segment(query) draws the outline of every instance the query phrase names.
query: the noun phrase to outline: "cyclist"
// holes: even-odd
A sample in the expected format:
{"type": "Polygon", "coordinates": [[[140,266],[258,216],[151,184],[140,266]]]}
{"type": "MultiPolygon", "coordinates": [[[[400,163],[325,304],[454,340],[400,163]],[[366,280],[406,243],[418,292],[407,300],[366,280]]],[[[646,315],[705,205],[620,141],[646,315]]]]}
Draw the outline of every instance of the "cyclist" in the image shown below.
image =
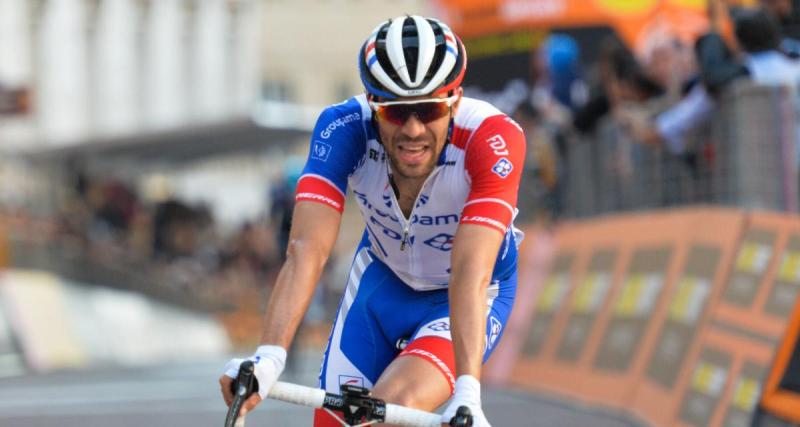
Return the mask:
{"type": "MultiPolygon", "coordinates": [[[[523,235],[512,224],[525,151],[525,137],[517,124],[488,103],[464,97],[461,85],[467,62],[464,45],[442,21],[418,16],[402,16],[379,24],[363,45],[357,60],[366,93],[324,109],[311,136],[310,153],[296,191],[296,204],[287,255],[267,307],[261,344],[253,357],[261,390],[244,404],[245,413],[262,400],[281,373],[290,344],[337,237],[347,188],[351,189],[367,227],[356,253],[323,360],[319,386],[337,394],[342,384],[353,384],[373,389],[373,395],[388,402],[431,411],[453,397],[442,418],[445,424],[462,404],[471,408],[477,426],[489,426],[480,406],[480,369],[498,343],[511,309],[516,287],[517,246],[523,235]]],[[[225,401],[230,404],[229,386],[241,360],[232,360],[220,380],[225,401]]],[[[317,411],[314,426],[339,426],[328,413],[317,411]]]]}

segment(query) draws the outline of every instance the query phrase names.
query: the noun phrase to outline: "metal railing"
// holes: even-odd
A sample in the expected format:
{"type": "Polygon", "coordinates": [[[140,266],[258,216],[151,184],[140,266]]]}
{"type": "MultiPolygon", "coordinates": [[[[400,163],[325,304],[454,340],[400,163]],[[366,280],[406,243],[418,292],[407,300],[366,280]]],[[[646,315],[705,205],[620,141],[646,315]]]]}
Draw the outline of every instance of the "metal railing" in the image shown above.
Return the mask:
{"type": "Polygon", "coordinates": [[[797,97],[794,88],[777,86],[759,86],[746,81],[733,83],[717,100],[717,106],[709,125],[687,136],[687,151],[677,156],[659,147],[648,146],[635,141],[610,118],[603,119],[593,136],[570,144],[566,158],[563,191],[564,217],[586,217],[622,211],[657,209],[692,204],[715,204],[753,209],[798,212],[798,167],[797,163],[798,120],[797,97]]]}

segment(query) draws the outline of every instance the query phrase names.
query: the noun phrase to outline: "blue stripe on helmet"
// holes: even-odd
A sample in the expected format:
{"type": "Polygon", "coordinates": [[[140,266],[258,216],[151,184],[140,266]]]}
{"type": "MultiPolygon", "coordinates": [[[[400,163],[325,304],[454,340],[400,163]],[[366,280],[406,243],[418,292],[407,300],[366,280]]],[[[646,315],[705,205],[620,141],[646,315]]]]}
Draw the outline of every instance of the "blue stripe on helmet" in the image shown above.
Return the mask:
{"type": "Polygon", "coordinates": [[[447,45],[447,51],[451,53],[455,56],[457,57],[458,56],[457,53],[453,47],[449,45],[447,45]]]}
{"type": "Polygon", "coordinates": [[[370,67],[378,60],[377,55],[373,55],[368,59],[367,66],[370,67]]]}
{"type": "MultiPolygon", "coordinates": [[[[365,88],[367,93],[378,96],[388,99],[393,99],[397,98],[397,95],[392,93],[381,90],[371,85],[365,77],[364,74],[364,70],[361,70],[360,75],[363,84],[365,88]]],[[[367,68],[366,72],[369,72],[367,68]]]]}
{"type": "Polygon", "coordinates": [[[378,89],[370,85],[366,82],[364,82],[366,88],[368,93],[374,95],[384,98],[389,99],[394,99],[398,97],[398,95],[393,93],[381,90],[378,89]]]}

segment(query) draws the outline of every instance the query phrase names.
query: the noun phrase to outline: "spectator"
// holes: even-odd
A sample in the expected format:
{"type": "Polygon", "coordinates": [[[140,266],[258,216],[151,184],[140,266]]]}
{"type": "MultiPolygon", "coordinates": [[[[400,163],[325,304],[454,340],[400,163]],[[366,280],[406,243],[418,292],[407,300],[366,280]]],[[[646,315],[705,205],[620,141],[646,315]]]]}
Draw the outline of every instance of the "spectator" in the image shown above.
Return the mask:
{"type": "Polygon", "coordinates": [[[530,103],[524,102],[517,108],[512,117],[524,130],[527,144],[525,166],[522,179],[526,184],[520,188],[519,203],[528,205],[519,211],[526,216],[520,220],[541,219],[549,221],[559,216],[562,208],[560,191],[563,186],[561,177],[564,169],[562,157],[563,149],[559,151],[559,145],[563,146],[565,142],[556,129],[546,123],[538,112],[530,103]]]}
{"type": "Polygon", "coordinates": [[[700,84],[694,85],[684,99],[673,107],[656,117],[653,122],[643,122],[626,116],[626,125],[638,140],[651,144],[663,144],[672,153],[683,153],[686,149],[686,137],[688,132],[709,121],[715,107],[714,95],[718,94],[733,80],[747,76],[755,83],[765,85],[786,85],[795,86],[800,78],[800,65],[779,50],[780,38],[777,23],[766,11],[759,9],[739,11],[734,17],[736,41],[743,52],[738,58],[734,52],[727,48],[721,36],[715,31],[698,39],[696,49],[700,66],[700,84]]]}
{"type": "Polygon", "coordinates": [[[272,202],[270,210],[270,218],[273,224],[277,225],[278,229],[277,236],[277,241],[280,257],[284,258],[288,243],[289,233],[291,226],[292,213],[294,208],[295,190],[298,180],[302,173],[303,161],[297,158],[292,157],[287,160],[282,176],[271,190],[271,198],[272,202]]]}
{"type": "Polygon", "coordinates": [[[621,105],[628,103],[639,103],[658,96],[664,93],[664,88],[651,78],[639,64],[631,52],[617,38],[609,38],[603,41],[598,66],[600,84],[584,106],[576,111],[572,123],[576,130],[585,134],[594,131],[595,127],[599,120],[621,105]]]}
{"type": "Polygon", "coordinates": [[[760,0],[761,7],[775,19],[779,26],[781,34],[780,49],[789,56],[795,59],[800,58],[800,15],[794,6],[792,0],[760,0]]]}

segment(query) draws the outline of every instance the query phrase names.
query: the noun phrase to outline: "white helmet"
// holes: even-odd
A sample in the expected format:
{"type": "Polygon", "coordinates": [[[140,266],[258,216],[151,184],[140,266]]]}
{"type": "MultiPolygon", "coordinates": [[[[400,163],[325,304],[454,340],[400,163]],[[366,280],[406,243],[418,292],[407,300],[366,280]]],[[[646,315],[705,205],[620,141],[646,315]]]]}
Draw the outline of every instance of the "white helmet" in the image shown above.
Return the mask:
{"type": "Polygon", "coordinates": [[[464,46],[447,25],[435,19],[416,16],[401,16],[380,24],[376,28],[363,45],[359,55],[359,68],[362,81],[368,94],[388,99],[426,95],[435,95],[453,90],[460,85],[465,72],[467,60],[464,46]]]}

